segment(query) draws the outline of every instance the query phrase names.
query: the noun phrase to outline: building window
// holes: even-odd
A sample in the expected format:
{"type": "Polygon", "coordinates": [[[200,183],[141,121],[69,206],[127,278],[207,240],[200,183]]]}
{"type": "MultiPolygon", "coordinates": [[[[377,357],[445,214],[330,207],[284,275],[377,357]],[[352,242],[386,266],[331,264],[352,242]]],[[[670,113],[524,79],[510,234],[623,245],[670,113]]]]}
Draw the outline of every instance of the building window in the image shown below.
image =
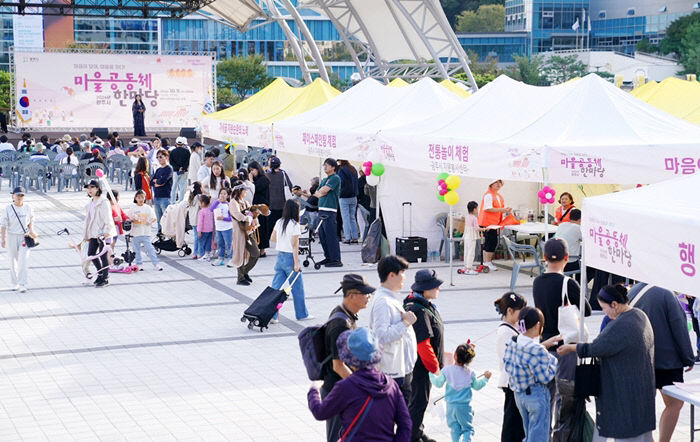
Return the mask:
{"type": "Polygon", "coordinates": [[[693,9],[700,9],[700,2],[698,2],[696,3],[693,4],[693,9]]]}
{"type": "Polygon", "coordinates": [[[658,11],[659,13],[663,13],[667,12],[667,6],[662,6],[658,11]]]}
{"type": "Polygon", "coordinates": [[[600,12],[599,10],[598,17],[600,19],[605,19],[606,17],[606,12],[605,10],[601,10],[600,12]]]}
{"type": "Polygon", "coordinates": [[[627,15],[630,16],[634,16],[635,14],[635,9],[633,8],[629,8],[627,11],[627,15]]]}

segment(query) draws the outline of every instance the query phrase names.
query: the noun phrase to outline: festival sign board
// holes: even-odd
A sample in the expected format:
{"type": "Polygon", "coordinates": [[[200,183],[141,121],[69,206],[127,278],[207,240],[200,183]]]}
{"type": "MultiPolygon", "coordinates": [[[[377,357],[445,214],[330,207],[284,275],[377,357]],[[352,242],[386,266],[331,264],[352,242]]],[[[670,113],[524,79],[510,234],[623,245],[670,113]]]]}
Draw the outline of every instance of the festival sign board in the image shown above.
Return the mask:
{"type": "Polygon", "coordinates": [[[213,111],[213,59],[208,56],[176,56],[110,53],[18,52],[15,57],[16,113],[17,126],[23,128],[61,129],[103,127],[116,128],[133,128],[132,104],[136,95],[140,95],[146,107],[145,126],[149,130],[197,126],[201,115],[213,111]]]}
{"type": "Polygon", "coordinates": [[[609,272],[695,296],[700,296],[700,278],[696,250],[700,243],[700,207],[696,193],[700,185],[700,173],[694,175],[620,192],[583,199],[581,228],[586,265],[609,272]]]}

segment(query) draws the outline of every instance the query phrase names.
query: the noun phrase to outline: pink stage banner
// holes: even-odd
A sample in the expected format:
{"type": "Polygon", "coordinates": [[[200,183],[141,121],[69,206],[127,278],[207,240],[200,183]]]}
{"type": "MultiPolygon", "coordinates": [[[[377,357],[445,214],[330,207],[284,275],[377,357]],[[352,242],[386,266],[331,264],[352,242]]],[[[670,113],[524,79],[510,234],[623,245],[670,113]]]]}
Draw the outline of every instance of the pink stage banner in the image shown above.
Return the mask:
{"type": "Polygon", "coordinates": [[[160,55],[18,52],[15,57],[16,75],[16,120],[19,127],[55,129],[87,127],[129,128],[133,126],[132,105],[135,95],[140,95],[146,108],[145,125],[147,129],[162,129],[198,126],[200,117],[214,109],[212,90],[213,72],[213,59],[207,56],[168,56],[160,55]]]}

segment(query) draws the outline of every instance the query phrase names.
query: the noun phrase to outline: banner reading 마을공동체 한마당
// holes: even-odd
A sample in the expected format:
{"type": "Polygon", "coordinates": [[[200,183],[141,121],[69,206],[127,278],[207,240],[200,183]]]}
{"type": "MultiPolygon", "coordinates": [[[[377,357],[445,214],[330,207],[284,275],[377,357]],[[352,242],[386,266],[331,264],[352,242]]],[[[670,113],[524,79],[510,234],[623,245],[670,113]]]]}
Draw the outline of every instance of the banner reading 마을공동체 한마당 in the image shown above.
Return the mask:
{"type": "Polygon", "coordinates": [[[102,127],[117,128],[129,128],[133,126],[132,105],[135,95],[140,94],[145,105],[145,125],[147,129],[192,127],[198,125],[199,117],[205,112],[213,110],[212,94],[213,60],[210,56],[175,56],[105,53],[19,52],[15,54],[16,121],[18,127],[46,128],[102,127]]]}

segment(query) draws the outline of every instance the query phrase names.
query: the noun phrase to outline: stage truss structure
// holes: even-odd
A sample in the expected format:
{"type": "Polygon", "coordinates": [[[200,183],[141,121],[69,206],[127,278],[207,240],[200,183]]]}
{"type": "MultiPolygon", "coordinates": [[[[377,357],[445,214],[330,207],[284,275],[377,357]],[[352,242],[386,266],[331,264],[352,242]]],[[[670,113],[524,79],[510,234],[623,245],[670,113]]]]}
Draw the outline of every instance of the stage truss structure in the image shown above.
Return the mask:
{"type": "Polygon", "coordinates": [[[0,5],[0,14],[39,15],[76,16],[101,17],[161,18],[179,18],[195,12],[213,2],[215,0],[170,0],[152,1],[130,0],[54,0],[45,1],[37,0],[31,1],[17,0],[15,1],[3,1],[0,5]]]}
{"type": "MultiPolygon", "coordinates": [[[[207,51],[165,51],[156,55],[152,51],[138,50],[125,50],[95,49],[72,48],[62,49],[46,48],[42,51],[15,51],[14,47],[10,47],[9,54],[10,90],[10,105],[8,126],[8,130],[17,133],[23,131],[27,131],[38,130],[46,132],[47,128],[18,127],[17,122],[17,111],[16,80],[17,76],[15,58],[25,53],[37,52],[54,53],[80,53],[93,54],[97,56],[107,55],[112,54],[153,55],[198,56],[207,56],[212,58],[212,98],[214,109],[217,109],[216,64],[216,53],[207,51]]],[[[73,133],[78,132],[87,132],[93,129],[92,127],[58,127],[54,128],[56,131],[73,133]]],[[[134,127],[110,127],[110,129],[120,131],[132,130],[134,127]]],[[[163,131],[182,128],[162,127],[153,127],[152,130],[163,131]]]]}

